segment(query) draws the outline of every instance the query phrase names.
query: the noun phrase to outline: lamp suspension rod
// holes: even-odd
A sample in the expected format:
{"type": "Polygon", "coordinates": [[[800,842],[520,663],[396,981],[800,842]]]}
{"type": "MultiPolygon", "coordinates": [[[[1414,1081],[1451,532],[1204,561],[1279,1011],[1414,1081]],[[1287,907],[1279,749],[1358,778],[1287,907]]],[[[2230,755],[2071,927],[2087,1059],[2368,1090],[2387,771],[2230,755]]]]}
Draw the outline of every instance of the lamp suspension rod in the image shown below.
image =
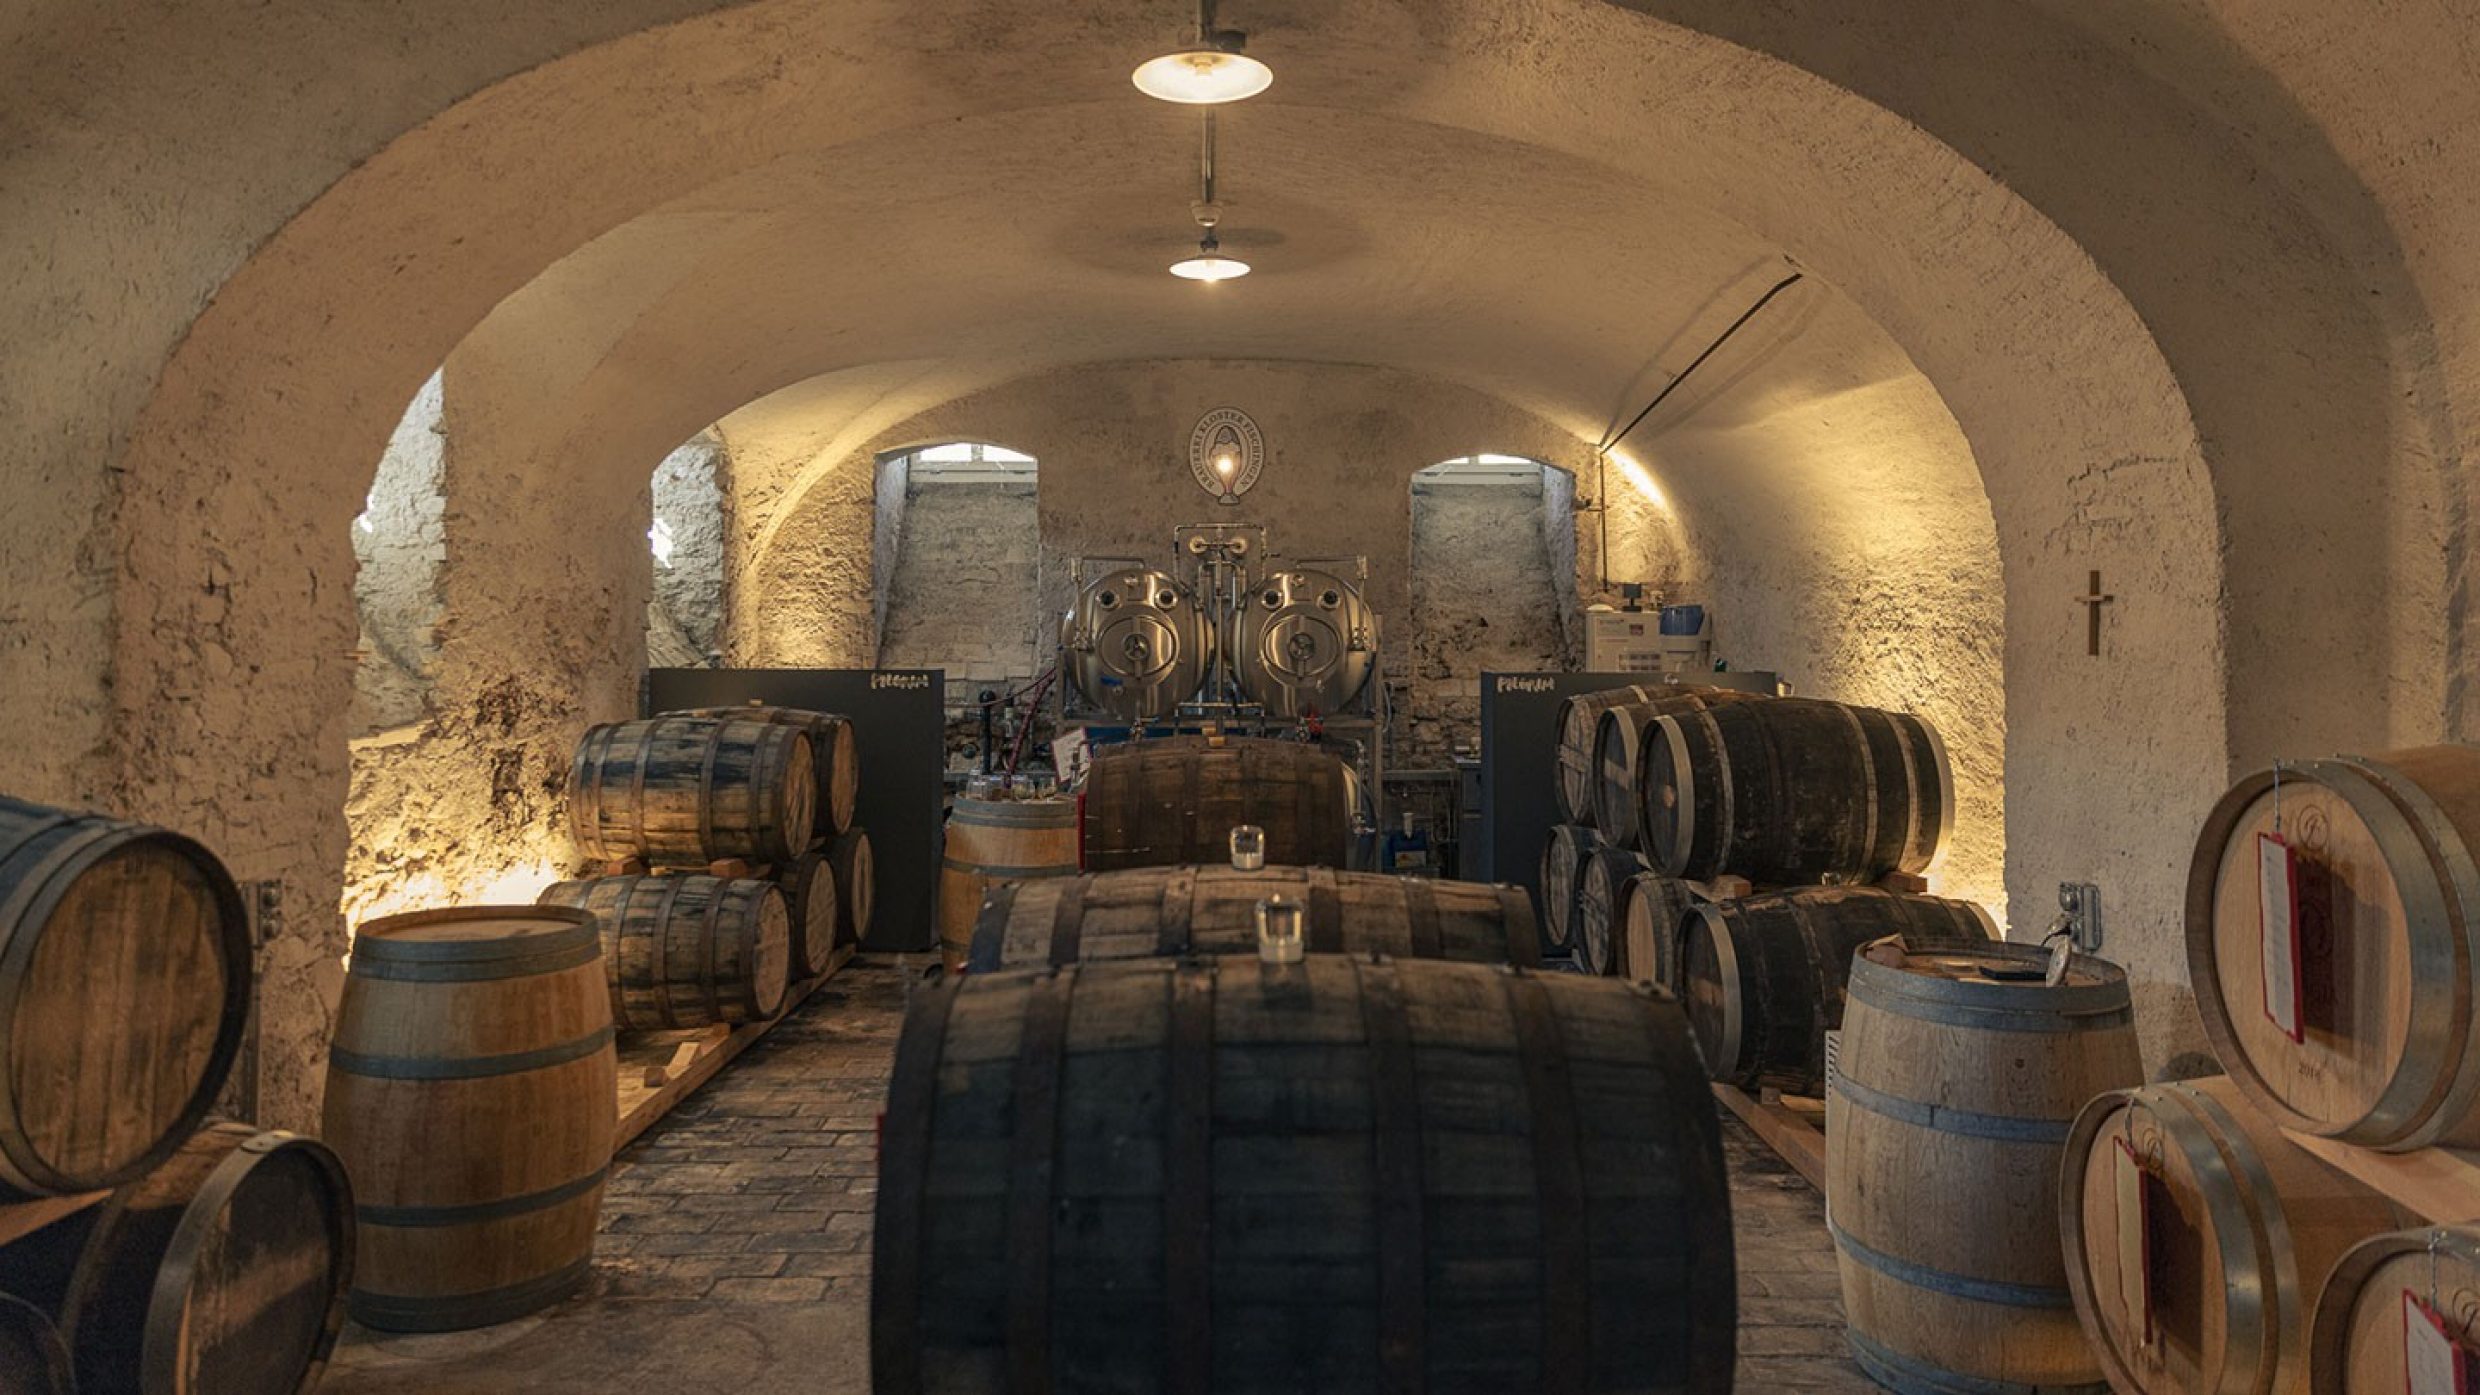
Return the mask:
{"type": "Polygon", "coordinates": [[[1214,0],[1199,0],[1197,25],[1198,43],[1202,46],[1213,46],[1216,36],[1214,0]]]}
{"type": "Polygon", "coordinates": [[[1215,113],[1210,108],[1203,113],[1201,159],[1201,201],[1210,207],[1216,200],[1216,164],[1217,122],[1215,113]]]}

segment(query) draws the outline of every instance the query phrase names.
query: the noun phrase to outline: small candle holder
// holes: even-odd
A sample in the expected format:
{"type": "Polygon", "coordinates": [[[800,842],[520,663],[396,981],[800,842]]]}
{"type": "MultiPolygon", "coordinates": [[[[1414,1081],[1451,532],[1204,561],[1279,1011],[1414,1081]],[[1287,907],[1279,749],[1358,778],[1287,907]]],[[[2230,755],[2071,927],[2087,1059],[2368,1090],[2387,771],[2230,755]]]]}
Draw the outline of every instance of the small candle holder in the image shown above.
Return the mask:
{"type": "Polygon", "coordinates": [[[1232,828],[1229,837],[1230,862],[1234,869],[1246,872],[1261,871],[1266,865],[1266,837],[1264,828],[1254,825],[1242,825],[1232,828]]]}
{"type": "Polygon", "coordinates": [[[1265,964],[1285,965],[1302,963],[1305,957],[1305,908],[1297,901],[1277,895],[1258,902],[1255,911],[1260,959],[1265,964]]]}

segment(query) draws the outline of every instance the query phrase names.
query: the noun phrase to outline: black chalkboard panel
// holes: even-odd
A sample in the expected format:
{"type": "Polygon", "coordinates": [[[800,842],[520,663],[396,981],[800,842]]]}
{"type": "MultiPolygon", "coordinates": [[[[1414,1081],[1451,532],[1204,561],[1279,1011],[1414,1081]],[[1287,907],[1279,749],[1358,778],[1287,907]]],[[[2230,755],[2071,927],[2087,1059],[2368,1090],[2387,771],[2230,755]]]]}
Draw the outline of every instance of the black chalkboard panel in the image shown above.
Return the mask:
{"type": "Polygon", "coordinates": [[[869,833],[876,866],[875,907],[865,949],[916,952],[932,948],[944,799],[945,729],[944,670],[762,670],[655,669],[648,674],[647,714],[688,708],[759,703],[843,714],[852,720],[861,771],[855,819],[869,833]]]}

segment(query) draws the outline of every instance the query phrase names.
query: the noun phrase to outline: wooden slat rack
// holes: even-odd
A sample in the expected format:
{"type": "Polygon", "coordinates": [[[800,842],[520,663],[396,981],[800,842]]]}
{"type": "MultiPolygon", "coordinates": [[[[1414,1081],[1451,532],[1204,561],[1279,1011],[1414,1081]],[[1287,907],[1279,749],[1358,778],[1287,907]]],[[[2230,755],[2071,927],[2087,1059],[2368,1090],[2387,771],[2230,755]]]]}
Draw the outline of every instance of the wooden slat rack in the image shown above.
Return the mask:
{"type": "Polygon", "coordinates": [[[783,1011],[770,1021],[731,1028],[709,1028],[690,1031],[628,1034],[620,1041],[615,1153],[624,1148],[791,1014],[852,959],[854,946],[838,947],[824,972],[789,991],[783,1011]]]}
{"type": "Polygon", "coordinates": [[[1807,1181],[1821,1192],[1825,1186],[1825,1138],[1821,1100],[1788,1101],[1776,1091],[1767,1090],[1754,1098],[1734,1086],[1717,1082],[1712,1087],[1716,1097],[1807,1181]]]}
{"type": "Polygon", "coordinates": [[[78,1195],[46,1198],[0,1206],[0,1246],[4,1246],[101,1202],[111,1194],[108,1190],[78,1195]]]}
{"type": "Polygon", "coordinates": [[[2480,1151],[2450,1148],[2429,1148],[2407,1153],[2384,1153],[2285,1128],[2284,1133],[2305,1150],[2433,1224],[2451,1224],[2480,1219],[2480,1151]]]}

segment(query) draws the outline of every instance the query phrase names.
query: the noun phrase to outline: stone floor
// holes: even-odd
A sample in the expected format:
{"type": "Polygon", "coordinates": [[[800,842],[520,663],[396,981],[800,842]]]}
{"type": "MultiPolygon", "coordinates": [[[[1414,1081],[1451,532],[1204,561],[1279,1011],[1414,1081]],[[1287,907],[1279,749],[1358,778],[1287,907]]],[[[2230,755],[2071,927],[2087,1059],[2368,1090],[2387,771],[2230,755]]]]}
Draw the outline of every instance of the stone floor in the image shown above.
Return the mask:
{"type": "MultiPolygon", "coordinates": [[[[388,1338],[352,1329],[322,1390],[328,1395],[654,1395],[844,1395],[868,1390],[867,1319],[876,1116],[900,1018],[905,980],[884,964],[860,963],[826,985],[798,1013],[616,1160],[594,1278],[588,1293],[544,1315],[475,1333],[388,1338]]],[[[1726,1115],[1740,1271],[1740,1391],[1874,1391],[1843,1352],[1837,1284],[1817,1193],[1726,1115]]]]}

